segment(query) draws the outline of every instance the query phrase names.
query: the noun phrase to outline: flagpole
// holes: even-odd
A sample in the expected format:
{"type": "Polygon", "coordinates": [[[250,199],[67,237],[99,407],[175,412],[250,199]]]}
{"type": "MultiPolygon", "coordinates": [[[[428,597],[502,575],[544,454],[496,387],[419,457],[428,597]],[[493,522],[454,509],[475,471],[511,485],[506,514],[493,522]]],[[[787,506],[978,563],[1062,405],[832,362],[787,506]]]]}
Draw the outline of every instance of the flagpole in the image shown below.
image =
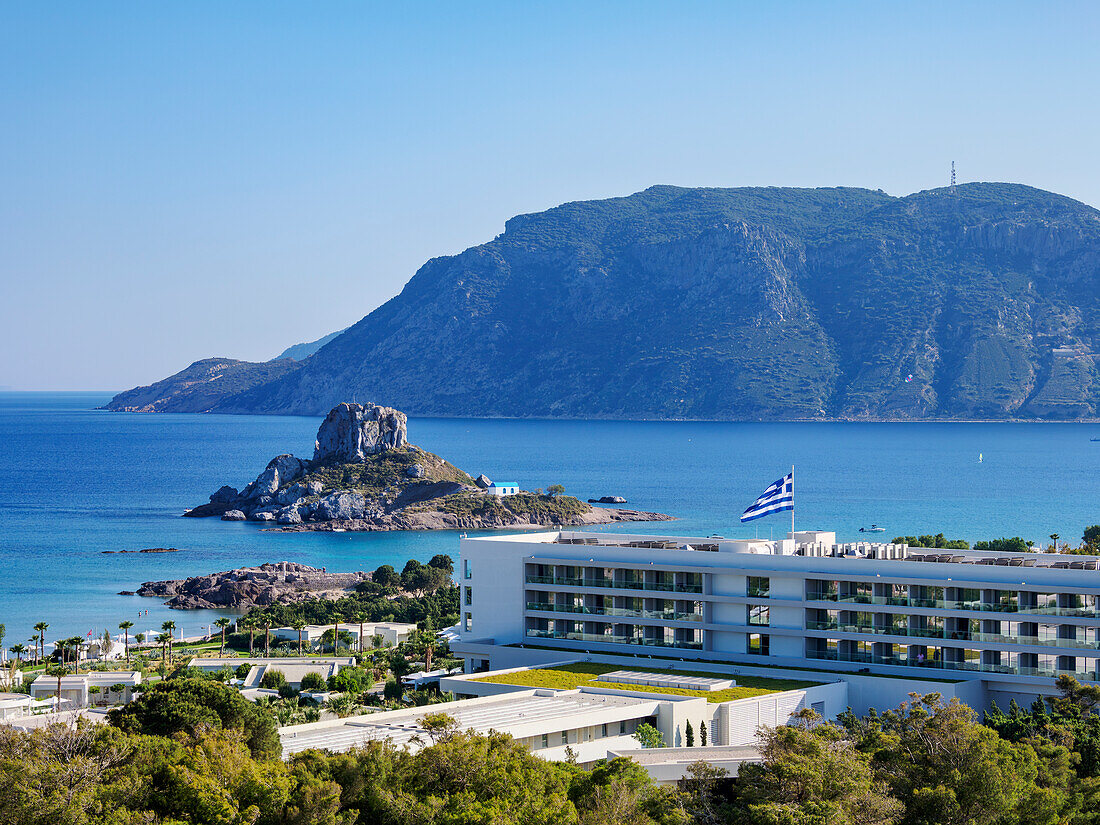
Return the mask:
{"type": "Polygon", "coordinates": [[[792,539],[794,538],[795,526],[794,491],[795,473],[795,467],[792,463],[791,474],[791,489],[792,497],[791,520],[791,527],[792,539]]]}

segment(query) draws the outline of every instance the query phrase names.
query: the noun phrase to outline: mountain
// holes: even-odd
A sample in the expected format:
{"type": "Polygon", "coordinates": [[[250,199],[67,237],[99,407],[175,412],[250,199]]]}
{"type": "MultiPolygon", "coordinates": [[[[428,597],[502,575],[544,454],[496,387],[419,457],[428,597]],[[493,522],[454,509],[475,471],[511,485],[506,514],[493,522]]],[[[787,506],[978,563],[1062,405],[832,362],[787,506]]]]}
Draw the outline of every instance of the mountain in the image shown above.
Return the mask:
{"type": "Polygon", "coordinates": [[[209,412],[220,402],[250,388],[274,380],[299,367],[299,362],[288,359],[257,363],[224,358],[211,358],[194,362],[182,371],[149,386],[139,387],[116,395],[104,408],[115,411],[138,412],[209,412]]]}
{"type": "Polygon", "coordinates": [[[272,360],[291,359],[298,361],[302,361],[311,356],[324,346],[337,337],[342,334],[345,330],[339,330],[328,334],[314,341],[306,343],[300,343],[290,346],[272,360]]]}
{"type": "Polygon", "coordinates": [[[401,407],[413,415],[753,419],[820,417],[885,418],[1077,418],[1098,415],[1100,383],[1094,353],[1100,342],[1100,212],[1072,199],[1018,184],[974,183],[897,198],[864,189],[688,189],[660,185],[624,198],[572,203],[507,221],[504,233],[486,244],[426,263],[397,296],[345,331],[295,369],[222,397],[211,408],[227,412],[321,414],[344,398],[371,399],[401,407]]]}

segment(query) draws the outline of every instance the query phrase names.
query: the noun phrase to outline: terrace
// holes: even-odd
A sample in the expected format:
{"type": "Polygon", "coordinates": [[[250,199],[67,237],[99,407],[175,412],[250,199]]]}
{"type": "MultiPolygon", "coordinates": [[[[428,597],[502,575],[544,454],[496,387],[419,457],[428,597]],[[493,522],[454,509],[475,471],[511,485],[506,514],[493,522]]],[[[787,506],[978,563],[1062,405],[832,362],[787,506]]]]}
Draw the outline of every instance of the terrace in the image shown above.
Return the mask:
{"type": "MultiPolygon", "coordinates": [[[[710,681],[717,679],[730,679],[728,675],[710,672],[677,670],[647,670],[645,674],[651,682],[662,676],[683,686],[697,680],[698,687],[662,687],[646,684],[606,681],[607,675],[616,672],[624,672],[620,666],[594,663],[575,663],[471,678],[467,681],[512,685],[519,687],[564,690],[583,688],[607,689],[704,698],[710,703],[719,703],[814,686],[814,682],[791,679],[737,676],[737,686],[714,690],[710,681]]],[[[630,682],[643,681],[630,678],[630,682]]]]}

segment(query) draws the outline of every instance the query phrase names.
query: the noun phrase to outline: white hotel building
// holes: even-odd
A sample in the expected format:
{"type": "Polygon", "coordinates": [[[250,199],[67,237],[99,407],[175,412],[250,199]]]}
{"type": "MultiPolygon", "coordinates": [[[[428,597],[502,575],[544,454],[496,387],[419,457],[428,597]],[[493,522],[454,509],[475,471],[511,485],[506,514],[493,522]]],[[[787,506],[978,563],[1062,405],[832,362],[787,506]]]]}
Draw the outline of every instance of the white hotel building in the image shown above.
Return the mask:
{"type": "Polygon", "coordinates": [[[1100,574],[1097,557],[921,549],[902,545],[865,543],[837,544],[834,532],[796,532],[781,540],[737,540],[562,531],[464,538],[458,571],[461,603],[460,637],[451,647],[466,660],[467,672],[524,663],[520,653],[548,648],[594,655],[626,655],[692,661],[955,680],[983,680],[983,690],[1023,693],[1051,692],[1054,677],[1065,672],[1083,680],[1096,680],[1100,663],[1100,574]]]}

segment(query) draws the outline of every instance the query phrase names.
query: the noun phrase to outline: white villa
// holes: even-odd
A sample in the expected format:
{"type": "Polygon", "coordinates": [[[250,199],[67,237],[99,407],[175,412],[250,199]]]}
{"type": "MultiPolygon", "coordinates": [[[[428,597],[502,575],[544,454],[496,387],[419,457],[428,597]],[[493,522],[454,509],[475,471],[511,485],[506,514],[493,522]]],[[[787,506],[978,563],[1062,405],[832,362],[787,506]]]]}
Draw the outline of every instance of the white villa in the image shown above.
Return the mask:
{"type": "Polygon", "coordinates": [[[282,673],[290,687],[298,689],[304,676],[308,673],[317,673],[325,680],[339,672],[340,667],[350,667],[355,665],[355,657],[308,658],[304,657],[255,658],[251,657],[234,658],[196,657],[190,661],[190,666],[208,672],[218,671],[225,667],[235,669],[245,664],[251,666],[240,687],[243,691],[259,688],[264,675],[269,671],[277,671],[282,673]]]}
{"type": "Polygon", "coordinates": [[[493,495],[501,497],[511,495],[515,495],[519,493],[519,487],[517,483],[512,481],[504,482],[492,482],[489,486],[486,491],[489,495],[493,495]]]}
{"type": "MultiPolygon", "coordinates": [[[[372,636],[382,636],[383,644],[394,645],[407,641],[416,628],[416,624],[380,622],[363,624],[364,646],[369,647],[372,636]]],[[[312,647],[319,644],[324,633],[334,629],[335,624],[307,625],[301,632],[302,645],[312,647]]],[[[299,631],[292,627],[271,628],[271,635],[278,641],[297,644],[299,637],[299,631]]],[[[339,628],[341,633],[347,632],[358,643],[360,627],[359,623],[340,623],[339,628]]]]}
{"type": "MultiPolygon", "coordinates": [[[[114,671],[94,672],[62,676],[60,682],[61,708],[83,708],[96,705],[118,705],[128,703],[133,697],[133,690],[142,680],[140,672],[114,671]]],[[[58,678],[41,673],[30,685],[30,696],[34,699],[49,699],[56,704],[58,695],[58,678]]]]}

